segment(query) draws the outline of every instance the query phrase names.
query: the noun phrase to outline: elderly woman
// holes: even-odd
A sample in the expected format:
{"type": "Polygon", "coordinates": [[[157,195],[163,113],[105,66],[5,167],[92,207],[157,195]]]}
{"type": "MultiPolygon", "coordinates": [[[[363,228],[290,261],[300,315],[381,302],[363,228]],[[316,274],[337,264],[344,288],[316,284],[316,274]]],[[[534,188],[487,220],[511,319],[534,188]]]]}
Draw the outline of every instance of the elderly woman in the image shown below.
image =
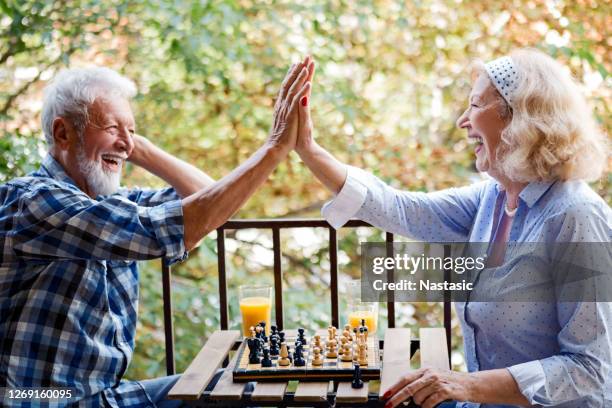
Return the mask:
{"type": "MultiPolygon", "coordinates": [[[[560,64],[539,51],[522,49],[486,64],[477,63],[468,107],[457,121],[457,127],[467,130],[467,137],[475,143],[476,167],[492,179],[468,186],[429,193],[401,191],[390,187],[369,173],[341,163],[312,139],[311,123],[307,97],[302,99],[297,151],[304,162],[324,185],[337,196],[322,209],[324,217],[337,229],[353,216],[391,232],[422,241],[439,242],[488,242],[495,267],[508,262],[504,252],[507,242],[611,242],[610,207],[584,182],[597,179],[605,168],[607,155],[606,143],[574,81],[560,64]]],[[[387,406],[395,406],[409,398],[424,407],[431,408],[444,401],[457,401],[457,407],[480,406],[492,407],[537,405],[560,407],[612,407],[612,305],[604,302],[557,302],[548,303],[456,302],[456,308],[463,332],[468,373],[423,369],[410,372],[386,394],[387,406]]],[[[315,66],[309,65],[311,77],[315,66]]]]}

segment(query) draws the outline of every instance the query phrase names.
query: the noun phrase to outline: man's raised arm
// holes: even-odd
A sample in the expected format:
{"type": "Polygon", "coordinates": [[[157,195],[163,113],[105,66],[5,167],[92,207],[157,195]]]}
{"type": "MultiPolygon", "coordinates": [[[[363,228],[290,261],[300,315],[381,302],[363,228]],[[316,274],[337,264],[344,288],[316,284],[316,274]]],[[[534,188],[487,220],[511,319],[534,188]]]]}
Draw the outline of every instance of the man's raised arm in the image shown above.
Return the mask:
{"type": "Polygon", "coordinates": [[[310,82],[307,82],[308,71],[305,67],[311,61],[307,57],[305,61],[292,67],[284,80],[275,106],[273,123],[270,135],[263,146],[256,151],[249,159],[220,180],[209,185],[183,199],[184,235],[185,246],[187,250],[192,249],[207,234],[221,225],[235,213],[266,179],[273,170],[287,155],[295,146],[297,135],[299,101],[306,95],[310,88],[310,82]]]}
{"type": "Polygon", "coordinates": [[[134,164],[161,178],[174,188],[181,198],[185,198],[204,188],[209,186],[215,182],[211,177],[201,170],[194,166],[166,152],[144,137],[136,134],[133,139],[134,141],[134,149],[128,160],[134,164]]]}

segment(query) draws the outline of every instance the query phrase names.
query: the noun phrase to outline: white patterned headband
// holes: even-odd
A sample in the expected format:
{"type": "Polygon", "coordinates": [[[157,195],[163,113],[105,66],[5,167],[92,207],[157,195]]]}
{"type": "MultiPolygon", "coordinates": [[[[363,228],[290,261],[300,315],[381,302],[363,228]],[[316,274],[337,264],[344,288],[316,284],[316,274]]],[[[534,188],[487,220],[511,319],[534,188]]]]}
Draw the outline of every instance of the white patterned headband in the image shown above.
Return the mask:
{"type": "Polygon", "coordinates": [[[485,64],[485,69],[491,80],[503,98],[507,101],[510,106],[513,106],[513,97],[518,85],[518,72],[512,59],[508,55],[494,60],[485,64]]]}

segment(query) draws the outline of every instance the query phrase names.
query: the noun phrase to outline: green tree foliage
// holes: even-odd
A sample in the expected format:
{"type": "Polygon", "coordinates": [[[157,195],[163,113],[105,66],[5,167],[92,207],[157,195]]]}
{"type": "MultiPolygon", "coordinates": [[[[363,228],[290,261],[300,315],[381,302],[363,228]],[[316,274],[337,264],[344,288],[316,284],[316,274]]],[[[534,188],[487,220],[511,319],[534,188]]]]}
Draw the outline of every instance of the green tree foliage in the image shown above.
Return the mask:
{"type": "MultiPolygon", "coordinates": [[[[140,92],[134,103],[138,130],[163,148],[220,178],[245,159],[263,142],[269,129],[274,98],[288,65],[307,53],[315,56],[318,66],[311,103],[318,141],[345,162],[370,170],[398,188],[428,191],[465,184],[478,177],[473,170],[473,153],[463,133],[453,124],[466,105],[470,86],[469,64],[474,58],[489,60],[522,45],[540,48],[566,64],[581,83],[605,132],[610,133],[610,103],[609,2],[518,0],[507,2],[481,2],[454,0],[404,1],[313,1],[305,2],[230,0],[188,1],[184,0],[126,1],[113,0],[17,1],[0,0],[0,182],[29,172],[37,166],[46,149],[39,123],[43,87],[61,68],[94,64],[113,67],[135,81],[140,92]]],[[[286,326],[316,327],[329,324],[329,284],[326,230],[290,230],[282,232],[286,326]]],[[[215,234],[211,234],[186,262],[172,269],[178,369],[183,370],[207,337],[219,324],[215,234]]],[[[318,210],[329,195],[293,154],[236,216],[240,218],[257,218],[318,216],[318,210]]],[[[159,260],[143,263],[141,270],[141,302],[136,353],[128,374],[134,379],[164,374],[162,313],[159,260]]],[[[272,283],[270,231],[229,231],[228,236],[230,315],[233,327],[238,327],[237,285],[249,281],[272,283]]],[[[358,242],[382,240],[379,230],[361,229],[340,232],[340,279],[359,276],[358,242]]],[[[409,326],[441,325],[440,304],[398,304],[398,323],[409,326]]],[[[125,184],[161,186],[161,181],[129,165],[125,184]]],[[[609,174],[593,187],[610,202],[612,179],[609,174]]],[[[455,326],[455,364],[461,367],[460,336],[455,326]]]]}

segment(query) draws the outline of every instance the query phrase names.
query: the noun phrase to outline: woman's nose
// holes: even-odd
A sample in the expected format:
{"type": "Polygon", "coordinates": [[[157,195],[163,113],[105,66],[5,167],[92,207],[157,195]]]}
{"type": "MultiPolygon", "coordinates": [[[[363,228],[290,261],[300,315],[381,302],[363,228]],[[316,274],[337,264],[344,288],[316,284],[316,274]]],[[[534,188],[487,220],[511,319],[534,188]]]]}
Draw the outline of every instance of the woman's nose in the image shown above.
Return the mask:
{"type": "Polygon", "coordinates": [[[465,128],[469,126],[468,113],[469,109],[468,107],[457,120],[456,122],[456,126],[459,128],[465,128]]]}

